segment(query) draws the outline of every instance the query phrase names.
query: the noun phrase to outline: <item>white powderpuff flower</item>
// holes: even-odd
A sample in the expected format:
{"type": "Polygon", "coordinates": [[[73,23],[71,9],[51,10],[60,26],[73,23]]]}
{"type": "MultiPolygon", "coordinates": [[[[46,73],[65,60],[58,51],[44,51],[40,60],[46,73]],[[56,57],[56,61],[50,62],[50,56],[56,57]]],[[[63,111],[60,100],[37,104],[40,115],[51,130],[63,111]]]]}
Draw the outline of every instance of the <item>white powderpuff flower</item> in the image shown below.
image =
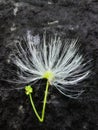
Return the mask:
{"type": "Polygon", "coordinates": [[[51,39],[48,43],[44,34],[43,38],[43,42],[39,44],[34,43],[30,41],[26,42],[25,45],[22,43],[21,42],[16,45],[17,49],[17,53],[15,55],[14,53],[14,58],[12,58],[13,63],[19,68],[18,75],[19,79],[16,81],[19,83],[28,83],[26,84],[32,83],[32,84],[40,79],[46,78],[48,81],[50,85],[54,86],[63,94],[71,98],[76,98],[85,90],[79,90],[78,87],[72,87],[75,85],[79,82],[83,80],[89,76],[90,71],[87,66],[87,63],[84,63],[84,59],[82,55],[80,54],[79,53],[79,44],[77,44],[77,39],[67,40],[65,40],[65,43],[62,42],[60,38],[61,37],[56,36],[53,38],[52,36],[51,39]]]}

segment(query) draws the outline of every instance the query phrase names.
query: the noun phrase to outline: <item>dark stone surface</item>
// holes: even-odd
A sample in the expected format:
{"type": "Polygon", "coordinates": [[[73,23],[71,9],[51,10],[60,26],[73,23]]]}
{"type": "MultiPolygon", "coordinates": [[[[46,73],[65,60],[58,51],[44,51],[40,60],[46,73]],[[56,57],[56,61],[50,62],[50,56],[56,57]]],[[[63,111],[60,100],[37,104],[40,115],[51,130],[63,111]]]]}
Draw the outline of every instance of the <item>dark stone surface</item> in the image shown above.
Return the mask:
{"type": "MultiPolygon", "coordinates": [[[[31,130],[29,129],[36,130],[98,130],[98,1],[96,0],[49,0],[51,1],[45,0],[1,0],[0,3],[0,79],[1,77],[0,86],[0,129],[3,130],[31,130]],[[90,77],[84,82],[79,85],[87,88],[85,93],[82,96],[82,98],[75,100],[66,98],[59,93],[55,88],[51,88],[50,91],[47,104],[45,119],[44,123],[39,123],[34,114],[30,105],[29,100],[25,94],[23,88],[22,90],[10,89],[16,87],[16,84],[9,83],[3,80],[5,78],[11,76],[11,66],[9,58],[9,54],[11,53],[11,48],[14,44],[14,40],[23,36],[25,36],[29,29],[33,35],[38,34],[42,34],[45,29],[49,33],[57,33],[62,36],[71,37],[69,38],[78,36],[86,54],[87,54],[88,58],[93,60],[92,67],[93,65],[92,73],[90,77]],[[10,70],[10,73],[7,71],[10,70]]],[[[42,98],[39,92],[39,96],[35,94],[34,98],[36,102],[37,108],[39,108],[39,112],[41,112],[42,98]]]]}

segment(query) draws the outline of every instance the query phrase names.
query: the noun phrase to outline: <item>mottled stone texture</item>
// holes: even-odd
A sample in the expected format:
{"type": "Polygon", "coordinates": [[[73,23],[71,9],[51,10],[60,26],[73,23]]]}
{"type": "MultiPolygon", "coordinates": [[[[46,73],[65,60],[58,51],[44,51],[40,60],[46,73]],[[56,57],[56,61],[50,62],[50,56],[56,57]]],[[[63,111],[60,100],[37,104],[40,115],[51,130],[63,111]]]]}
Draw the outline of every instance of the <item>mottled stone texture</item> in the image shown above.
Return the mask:
{"type": "MultiPolygon", "coordinates": [[[[96,0],[49,0],[51,1],[45,0],[0,0],[0,80],[0,130],[98,130],[98,1],[96,0]],[[16,84],[9,83],[3,80],[4,78],[11,77],[11,73],[12,67],[9,59],[9,55],[11,52],[14,42],[15,39],[25,37],[28,30],[34,35],[41,34],[46,30],[48,34],[54,33],[56,32],[64,38],[65,36],[70,38],[75,37],[79,37],[83,49],[82,53],[87,55],[87,59],[92,60],[91,64],[92,70],[91,75],[88,79],[78,85],[87,89],[80,99],[75,100],[73,99],[69,99],[63,96],[54,88],[50,86],[50,92],[48,98],[45,119],[44,123],[39,123],[31,107],[29,100],[25,94],[23,88],[22,90],[10,89],[16,87],[16,84]],[[10,73],[7,71],[10,70],[10,73]]],[[[43,87],[37,90],[35,85],[35,90],[34,99],[40,114],[41,111],[43,90],[44,89],[43,85],[39,85],[43,87]]]]}

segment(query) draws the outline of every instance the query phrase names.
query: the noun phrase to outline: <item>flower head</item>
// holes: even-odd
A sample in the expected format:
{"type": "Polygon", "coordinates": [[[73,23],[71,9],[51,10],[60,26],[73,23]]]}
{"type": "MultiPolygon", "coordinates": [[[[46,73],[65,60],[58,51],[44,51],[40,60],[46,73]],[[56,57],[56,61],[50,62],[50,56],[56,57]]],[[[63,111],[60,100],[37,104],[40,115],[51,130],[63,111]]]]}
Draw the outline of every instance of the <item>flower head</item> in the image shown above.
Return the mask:
{"type": "Polygon", "coordinates": [[[84,59],[82,55],[80,54],[79,53],[79,44],[77,44],[77,39],[67,40],[65,40],[65,43],[62,42],[60,38],[60,37],[55,36],[54,39],[52,36],[51,39],[48,43],[46,40],[46,36],[44,34],[42,43],[38,44],[37,44],[32,41],[33,42],[29,41],[25,43],[25,48],[23,43],[18,43],[17,48],[17,52],[19,53],[15,54],[15,55],[14,59],[12,59],[14,64],[19,68],[18,76],[19,78],[18,82],[23,83],[32,83],[37,80],[45,78],[48,80],[49,84],[54,86],[63,94],[69,97],[74,98],[78,97],[83,91],[84,90],[73,89],[73,87],[72,86],[83,80],[87,77],[90,72],[90,70],[85,69],[87,63],[84,63],[84,59]]]}

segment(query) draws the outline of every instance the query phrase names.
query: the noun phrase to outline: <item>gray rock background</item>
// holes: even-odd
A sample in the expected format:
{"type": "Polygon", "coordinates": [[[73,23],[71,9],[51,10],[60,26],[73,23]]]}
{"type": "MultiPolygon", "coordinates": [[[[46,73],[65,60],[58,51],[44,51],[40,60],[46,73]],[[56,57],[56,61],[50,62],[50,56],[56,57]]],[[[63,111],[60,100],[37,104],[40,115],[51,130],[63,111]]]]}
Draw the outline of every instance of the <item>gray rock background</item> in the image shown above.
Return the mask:
{"type": "MultiPolygon", "coordinates": [[[[0,80],[0,130],[28,130],[32,129],[37,130],[98,130],[98,1],[96,0],[0,0],[0,80]],[[32,110],[29,100],[25,94],[23,88],[22,90],[10,89],[16,87],[16,85],[5,81],[3,79],[11,76],[11,72],[12,68],[9,58],[9,54],[11,53],[11,47],[14,46],[14,40],[18,38],[25,37],[28,31],[33,35],[42,35],[45,29],[48,34],[57,33],[64,38],[65,36],[71,38],[75,37],[79,37],[83,50],[82,54],[86,54],[87,58],[92,60],[91,67],[92,65],[92,73],[90,77],[85,81],[78,86],[86,87],[86,91],[81,98],[77,100],[69,99],[61,95],[55,88],[51,88],[47,104],[45,119],[44,123],[39,123],[32,110]],[[10,70],[10,73],[7,71],[10,70]]],[[[39,95],[35,94],[34,98],[38,109],[39,107],[39,112],[41,112],[40,106],[42,105],[42,97],[41,92],[44,91],[40,89],[39,95]]]]}

